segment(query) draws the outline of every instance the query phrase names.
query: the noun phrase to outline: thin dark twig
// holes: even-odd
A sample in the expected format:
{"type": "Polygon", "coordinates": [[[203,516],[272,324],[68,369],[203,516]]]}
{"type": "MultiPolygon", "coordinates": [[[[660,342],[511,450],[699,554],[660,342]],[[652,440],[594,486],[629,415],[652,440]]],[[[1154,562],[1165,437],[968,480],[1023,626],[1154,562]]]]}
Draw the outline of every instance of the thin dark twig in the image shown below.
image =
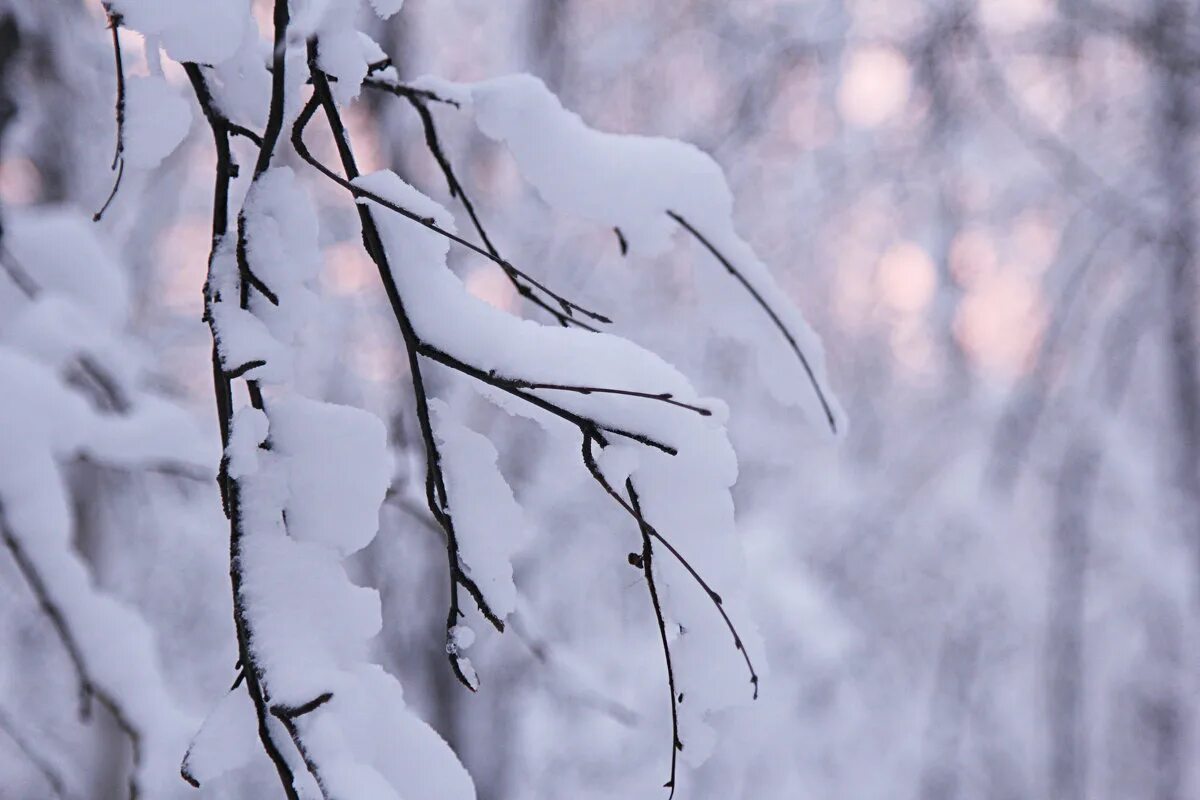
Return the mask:
{"type": "Polygon", "coordinates": [[[671,709],[673,740],[671,755],[670,777],[663,786],[670,789],[668,800],[674,796],[676,785],[678,753],[683,750],[684,745],[680,738],[678,712],[678,706],[683,696],[677,692],[674,671],[664,615],[653,570],[653,548],[648,526],[642,518],[637,494],[630,479],[626,479],[626,490],[639,524],[643,543],[641,559],[641,564],[646,580],[659,631],[666,668],[671,699],[671,709]]]}
{"type": "Polygon", "coordinates": [[[370,88],[388,92],[403,98],[417,98],[428,101],[449,105],[457,108],[461,107],[460,103],[452,99],[444,98],[429,90],[421,89],[396,82],[392,82],[373,77],[367,77],[364,81],[364,85],[370,88]]]}
{"type": "Polygon", "coordinates": [[[230,380],[243,377],[247,373],[259,367],[265,366],[267,362],[261,359],[255,359],[240,365],[232,370],[226,371],[226,377],[230,380]]]}
{"type": "Polygon", "coordinates": [[[639,443],[673,456],[678,454],[677,448],[657,440],[645,434],[616,427],[579,415],[522,388],[521,379],[511,378],[473,366],[429,344],[419,343],[419,352],[428,358],[519,398],[576,426],[584,433],[601,430],[639,443]]]}
{"type": "Polygon", "coordinates": [[[753,688],[753,699],[757,700],[759,687],[759,678],[740,635],[724,607],[722,598],[707,582],[675,546],[652,525],[646,521],[644,517],[634,505],[625,501],[615,490],[600,471],[591,447],[592,439],[605,447],[603,440],[595,437],[584,437],[584,461],[593,477],[620,506],[638,522],[639,526],[644,526],[651,537],[662,543],[677,561],[706,593],[723,620],[734,641],[735,647],[741,654],[748,670],[753,688]]]}
{"type": "Polygon", "coordinates": [[[116,141],[113,159],[110,169],[115,170],[123,155],[124,145],[125,98],[125,79],[123,66],[122,51],[119,39],[119,29],[123,22],[123,16],[119,13],[113,12],[110,4],[104,3],[112,38],[117,86],[115,113],[116,127],[116,141]]]}
{"type": "Polygon", "coordinates": [[[458,179],[441,145],[434,120],[425,97],[416,93],[402,94],[417,112],[422,124],[427,147],[446,179],[450,196],[460,200],[481,240],[488,251],[501,266],[504,273],[518,294],[553,316],[564,327],[574,325],[594,332],[598,330],[576,318],[573,313],[577,311],[597,320],[598,315],[561,296],[505,261],[486,232],[470,198],[458,179]],[[560,310],[536,295],[534,289],[540,290],[560,306],[560,310]]]}
{"type": "Polygon", "coordinates": [[[125,164],[124,158],[121,158],[117,168],[117,174],[109,194],[102,206],[93,216],[93,222],[97,222],[101,220],[103,216],[115,198],[120,186],[123,176],[125,164]]]}
{"type": "Polygon", "coordinates": [[[291,719],[295,719],[313,712],[318,708],[332,700],[334,695],[330,692],[326,692],[305,703],[298,706],[289,706],[282,704],[276,704],[271,707],[271,713],[281,719],[286,718],[291,719]]]}
{"type": "Polygon", "coordinates": [[[592,393],[619,395],[658,401],[694,412],[705,417],[713,415],[711,410],[700,406],[676,400],[671,393],[653,393],[631,390],[597,387],[515,381],[520,387],[537,390],[550,390],[563,391],[587,395],[592,393]]]}
{"type": "Polygon", "coordinates": [[[119,38],[119,29],[123,22],[122,14],[113,11],[109,3],[104,4],[111,32],[115,66],[116,80],[115,118],[116,122],[116,141],[111,169],[117,173],[110,193],[101,208],[93,215],[93,221],[99,221],[115,198],[122,180],[124,169],[124,134],[126,95],[125,75],[123,65],[122,51],[119,38]]]}
{"type": "Polygon", "coordinates": [[[248,139],[260,148],[263,146],[263,140],[261,136],[255,132],[245,127],[230,121],[226,117],[225,124],[227,129],[230,134],[240,136],[248,139]]]}
{"type": "Polygon", "coordinates": [[[720,614],[728,630],[734,638],[735,647],[742,655],[743,659],[750,674],[750,681],[753,687],[752,699],[757,700],[759,689],[759,677],[745,648],[744,643],[724,608],[722,599],[700,575],[687,559],[657,530],[651,527],[650,532],[652,537],[664,545],[676,560],[705,591],[720,614]]]}
{"type": "Polygon", "coordinates": [[[714,246],[711,241],[682,216],[669,209],[666,213],[712,254],[718,261],[743,287],[763,310],[784,337],[799,360],[812,387],[820,403],[828,424],[834,433],[838,431],[836,418],[829,401],[807,357],[800,347],[793,334],[784,323],[778,314],[729,259],[714,246]]]}

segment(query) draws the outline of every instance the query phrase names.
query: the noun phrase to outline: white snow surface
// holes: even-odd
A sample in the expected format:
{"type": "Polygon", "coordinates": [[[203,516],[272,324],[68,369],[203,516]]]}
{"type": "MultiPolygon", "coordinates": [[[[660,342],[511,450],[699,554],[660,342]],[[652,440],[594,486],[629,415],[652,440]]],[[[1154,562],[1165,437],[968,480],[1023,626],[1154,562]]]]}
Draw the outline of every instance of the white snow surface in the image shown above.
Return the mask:
{"type": "Polygon", "coordinates": [[[157,166],[176,149],[186,136],[192,121],[192,105],[161,76],[132,76],[126,79],[125,119],[123,128],[124,142],[123,157],[128,165],[143,169],[151,169],[157,166]]]}
{"type": "Polygon", "coordinates": [[[213,303],[211,309],[217,333],[217,349],[222,369],[229,373],[255,361],[266,362],[243,373],[249,378],[271,383],[282,383],[291,379],[293,372],[293,357],[291,352],[272,336],[264,323],[257,317],[240,307],[235,298],[213,303]]]}
{"type": "Polygon", "coordinates": [[[206,78],[219,109],[231,119],[257,129],[264,128],[269,107],[271,87],[271,74],[266,68],[271,56],[271,44],[262,37],[255,19],[251,17],[248,21],[240,43],[230,57],[212,65],[212,69],[206,72],[206,78]]]}
{"type": "Polygon", "coordinates": [[[261,746],[257,733],[257,721],[253,705],[249,700],[244,687],[240,686],[226,694],[210,713],[192,740],[182,764],[182,769],[202,786],[228,772],[244,767],[259,755],[261,746]]]}
{"type": "MultiPolygon", "coordinates": [[[[448,498],[449,509],[459,547],[461,565],[468,576],[474,580],[494,613],[503,620],[516,608],[516,589],[513,581],[512,556],[525,541],[528,524],[510,488],[497,467],[498,452],[488,439],[463,425],[455,419],[448,405],[439,400],[432,400],[430,407],[448,498]]],[[[455,644],[462,648],[469,647],[470,643],[454,639],[455,644]]]]}
{"type": "Polygon", "coordinates": [[[142,33],[160,36],[164,47],[171,58],[177,61],[191,61],[217,65],[232,55],[241,39],[243,30],[251,19],[249,0],[206,0],[199,2],[192,0],[112,0],[113,9],[123,15],[125,25],[142,33]]]}
{"type": "Polygon", "coordinates": [[[317,316],[318,302],[315,287],[321,264],[317,214],[307,193],[298,185],[293,170],[287,167],[276,167],[265,172],[249,189],[243,208],[246,220],[246,255],[251,271],[278,297],[279,305],[275,306],[256,291],[251,292],[251,310],[265,325],[271,336],[284,345],[293,345],[306,322],[317,316]]]}
{"type": "Polygon", "coordinates": [[[289,532],[294,539],[324,544],[344,558],[368,545],[378,531],[378,510],[390,483],[393,465],[387,442],[387,431],[381,420],[368,412],[348,406],[317,402],[293,395],[269,404],[271,450],[286,460],[289,493],[285,506],[289,532]]]}
{"type": "Polygon", "coordinates": [[[404,5],[404,0],[370,0],[370,4],[375,11],[381,18],[386,19],[400,11],[404,5]]]}

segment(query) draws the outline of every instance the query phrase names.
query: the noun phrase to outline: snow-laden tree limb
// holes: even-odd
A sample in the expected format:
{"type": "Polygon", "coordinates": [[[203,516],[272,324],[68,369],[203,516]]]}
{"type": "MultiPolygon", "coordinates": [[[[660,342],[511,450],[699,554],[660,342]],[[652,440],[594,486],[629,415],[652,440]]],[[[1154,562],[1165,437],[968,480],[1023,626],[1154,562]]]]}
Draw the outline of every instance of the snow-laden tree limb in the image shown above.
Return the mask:
{"type": "MultiPolygon", "coordinates": [[[[577,439],[580,463],[600,490],[635,521],[636,545],[628,558],[646,583],[665,661],[672,722],[671,767],[666,786],[675,792],[678,755],[699,766],[715,746],[709,715],[757,696],[762,662],[760,638],[748,620],[730,491],[738,472],[721,402],[699,396],[679,370],[627,340],[596,330],[612,319],[558,293],[501,255],[441,144],[429,103],[444,100],[470,109],[484,134],[507,144],[521,170],[549,202],[617,230],[623,252],[634,258],[662,251],[675,228],[685,230],[739,283],[800,364],[781,365],[774,346],[751,335],[772,387],[788,398],[808,397],[828,427],[838,430],[840,414],[826,384],[819,342],[732,226],[732,198],[716,163],[694,148],[665,140],[615,136],[590,130],[532,78],[518,77],[465,86],[440,83],[402,84],[383,51],[352,26],[357,0],[274,1],[267,84],[234,85],[228,65],[252,63],[255,36],[207,44],[207,19],[189,36],[183,11],[154,13],[148,0],[119,0],[116,21],[161,37],[169,54],[181,59],[213,138],[217,157],[205,316],[213,337],[212,369],[224,454],[220,478],[230,529],[231,578],[240,663],[233,690],[198,734],[184,764],[184,777],[196,784],[244,762],[219,744],[246,739],[222,731],[249,723],[236,704],[241,687],[247,691],[259,740],[290,799],[314,792],[323,797],[470,797],[470,781],[443,743],[406,711],[395,680],[369,662],[366,646],[381,625],[378,595],[350,583],[340,562],[372,540],[391,471],[383,425],[366,412],[304,398],[292,386],[298,331],[316,308],[315,282],[320,266],[316,213],[291,168],[277,166],[286,141],[316,173],[347,190],[358,212],[365,251],[376,266],[404,345],[425,462],[426,504],[445,537],[449,576],[446,651],[458,680],[475,691],[479,679],[464,653],[475,637],[465,622],[463,593],[499,632],[517,604],[510,562],[514,544],[488,537],[489,522],[519,529],[522,516],[486,439],[463,427],[431,392],[426,372],[439,369],[577,439]],[[419,114],[428,150],[466,212],[479,244],[459,233],[449,212],[387,170],[362,175],[341,113],[366,84],[406,99],[419,114]],[[452,243],[494,262],[521,296],[551,316],[558,328],[523,320],[473,298],[445,262],[452,243]],[[231,222],[230,193],[239,169],[230,143],[237,135],[258,146],[244,201],[231,222]],[[340,170],[321,161],[308,146],[306,133],[318,118],[334,143],[340,170]],[[249,405],[236,409],[234,382],[244,384],[249,405]]],[[[246,0],[223,0],[213,15],[238,32],[255,30],[246,0]]],[[[395,13],[400,4],[376,2],[380,14],[395,13]]]]}

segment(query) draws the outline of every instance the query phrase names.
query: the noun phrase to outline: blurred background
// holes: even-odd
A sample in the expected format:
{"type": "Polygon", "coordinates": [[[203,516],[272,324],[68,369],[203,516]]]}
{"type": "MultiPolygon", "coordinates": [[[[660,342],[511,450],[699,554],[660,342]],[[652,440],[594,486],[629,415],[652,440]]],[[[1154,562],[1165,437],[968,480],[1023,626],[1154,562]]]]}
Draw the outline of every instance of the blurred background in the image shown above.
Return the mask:
{"type": "MultiPolygon", "coordinates": [[[[616,331],[674,360],[706,393],[727,399],[742,473],[735,493],[758,619],[772,662],[758,703],[721,719],[718,752],[685,786],[691,798],[1171,800],[1200,797],[1197,649],[1200,618],[1200,351],[1197,288],[1200,7],[1187,0],[738,0],[410,0],[392,21],[363,20],[406,79],[429,73],[464,82],[524,70],[540,77],[595,128],[682,138],[713,154],[730,176],[738,225],[825,341],[833,381],[852,423],[839,441],[768,395],[749,368],[749,353],[700,316],[690,274],[718,268],[689,241],[653,264],[622,261],[612,234],[554,214],[521,182],[506,154],[448,109],[434,109],[447,151],[502,253],[569,296],[613,315],[616,331]]],[[[356,578],[383,592],[385,627],[378,658],[401,678],[408,699],[459,751],[484,799],[662,797],[670,730],[656,630],[643,587],[624,560],[635,534],[530,422],[506,417],[442,375],[438,392],[471,409],[471,425],[489,436],[530,522],[529,545],[516,564],[521,608],[508,635],[483,634],[472,655],[484,687],[473,696],[452,681],[442,646],[446,586],[443,545],[422,510],[398,500],[384,506],[381,535],[356,563],[356,578]]],[[[82,464],[73,470],[80,543],[105,587],[141,607],[154,623],[177,690],[201,712],[228,686],[234,661],[224,525],[214,485],[82,464]]],[[[6,214],[61,203],[89,216],[108,195],[113,137],[111,48],[99,3],[63,0],[21,8],[22,37],[6,79],[13,113],[0,148],[0,206],[6,214]]],[[[212,142],[198,115],[187,143],[153,172],[129,172],[99,231],[131,276],[133,334],[146,352],[147,380],[190,407],[216,439],[207,330],[200,319],[211,210],[212,142]]],[[[363,406],[391,420],[401,485],[420,469],[399,338],[341,190],[311,181],[322,215],[324,317],[306,352],[302,379],[311,394],[363,406]]],[[[76,721],[71,701],[44,702],[66,660],[10,564],[0,565],[0,715],[102,797],[119,777],[120,738],[76,721]]],[[[410,107],[394,96],[363,96],[350,114],[352,139],[365,168],[389,167],[458,214],[410,107]]],[[[23,750],[0,730],[0,798],[48,797],[23,750]]],[[[536,319],[488,263],[457,252],[455,265],[475,294],[536,319]]],[[[147,70],[141,37],[121,32],[130,74],[147,70]]],[[[249,797],[253,779],[208,793],[211,797],[249,797]]],[[[0,285],[0,317],[20,298],[0,285]]],[[[166,62],[166,76],[185,90],[182,69],[166,62]]]]}

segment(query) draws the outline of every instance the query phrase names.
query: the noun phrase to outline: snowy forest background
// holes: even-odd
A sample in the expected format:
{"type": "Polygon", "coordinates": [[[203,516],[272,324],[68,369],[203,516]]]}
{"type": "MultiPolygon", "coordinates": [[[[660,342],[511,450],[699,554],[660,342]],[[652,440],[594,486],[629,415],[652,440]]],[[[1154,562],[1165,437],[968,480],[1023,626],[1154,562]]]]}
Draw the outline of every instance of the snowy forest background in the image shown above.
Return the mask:
{"type": "MultiPolygon", "coordinates": [[[[692,241],[648,260],[621,259],[616,236],[549,208],[516,172],[508,153],[450,112],[435,108],[443,146],[504,254],[568,296],[612,313],[616,331],[675,363],[704,396],[724,399],[740,468],[734,492],[749,608],[769,661],[758,700],[717,714],[714,753],[679,783],[682,798],[1155,799],[1200,797],[1197,647],[1200,643],[1200,358],[1197,288],[1200,8],[1186,0],[807,0],[523,0],[411,0],[385,22],[363,5],[360,22],[407,80],[427,73],[463,82],[529,71],[595,128],[691,141],[721,163],[735,196],[735,223],[824,342],[830,379],[851,423],[841,438],[764,387],[754,368],[754,343],[719,335],[692,280],[707,254],[692,241]]],[[[53,307],[31,322],[19,272],[0,272],[0,348],[31,348],[51,360],[81,347],[153,412],[151,451],[176,452],[180,462],[149,470],[84,456],[63,463],[76,547],[101,590],[138,610],[151,629],[168,691],[198,724],[229,688],[238,658],[229,595],[229,530],[214,474],[220,457],[203,289],[211,239],[213,142],[180,64],[151,57],[136,31],[118,31],[129,76],[160,70],[190,111],[187,138],[159,163],[130,164],[103,220],[90,221],[111,190],[115,84],[111,38],[100,2],[0,0],[0,241],[17,261],[39,262],[38,246],[58,245],[42,278],[98,315],[101,330],[53,307]],[[100,260],[118,280],[82,278],[77,264],[100,260]]],[[[464,424],[491,439],[528,527],[512,560],[517,599],[504,636],[471,611],[478,693],[463,688],[445,661],[446,555],[440,528],[406,486],[423,472],[402,344],[346,193],[282,153],[316,203],[320,222],[319,335],[304,339],[294,376],[308,397],[365,408],[386,420],[397,467],[376,538],[346,563],[354,582],[380,590],[384,624],[370,654],[404,685],[404,701],[453,747],[483,799],[660,797],[671,739],[660,643],[641,574],[626,559],[637,533],[578,467],[579,451],[552,447],[529,420],[508,415],[447,376],[430,378],[464,424]]],[[[0,558],[0,799],[125,797],[130,741],[102,702],[84,722],[73,663],[8,550],[0,558]]],[[[363,171],[388,167],[460,216],[409,103],[366,91],[344,113],[363,171]]],[[[501,271],[467,251],[453,251],[450,264],[473,295],[535,319],[501,271]]],[[[257,762],[194,790],[177,780],[178,797],[282,797],[262,753],[257,762]]],[[[2,473],[23,471],[18,417],[0,420],[2,473]]],[[[103,373],[61,361],[71,387],[114,400],[103,373]]],[[[0,394],[15,394],[22,377],[6,366],[0,394]]],[[[269,37],[271,4],[256,4],[259,29],[269,37]]],[[[254,154],[234,139],[245,172],[254,154]]],[[[312,145],[331,164],[331,142],[312,145]]]]}

